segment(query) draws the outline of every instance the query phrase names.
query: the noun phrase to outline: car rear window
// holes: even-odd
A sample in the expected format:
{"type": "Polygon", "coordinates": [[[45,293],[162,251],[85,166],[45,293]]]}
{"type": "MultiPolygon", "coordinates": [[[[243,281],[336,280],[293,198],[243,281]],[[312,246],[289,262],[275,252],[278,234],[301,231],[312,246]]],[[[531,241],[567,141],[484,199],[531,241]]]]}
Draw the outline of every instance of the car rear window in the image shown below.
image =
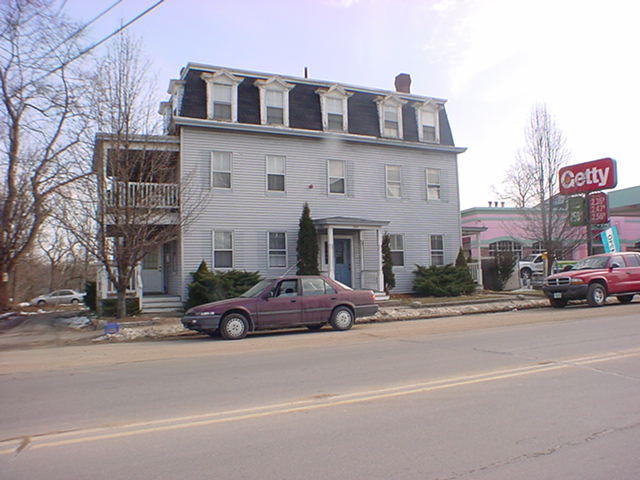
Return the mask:
{"type": "Polygon", "coordinates": [[[632,267],[636,267],[640,266],[640,255],[633,254],[631,255],[624,256],[628,266],[632,267]]]}

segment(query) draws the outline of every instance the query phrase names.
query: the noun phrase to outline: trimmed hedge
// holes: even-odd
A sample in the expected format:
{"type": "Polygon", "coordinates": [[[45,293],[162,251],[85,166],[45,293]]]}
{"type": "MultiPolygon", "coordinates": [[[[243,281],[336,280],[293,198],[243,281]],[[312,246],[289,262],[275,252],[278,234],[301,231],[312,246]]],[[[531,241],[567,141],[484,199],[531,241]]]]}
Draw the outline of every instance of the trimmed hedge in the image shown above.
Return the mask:
{"type": "Polygon", "coordinates": [[[252,272],[236,270],[222,271],[210,271],[205,261],[203,260],[197,271],[192,273],[193,282],[188,285],[188,298],[185,304],[185,309],[203,304],[239,296],[261,280],[259,272],[252,272]]]}
{"type": "Polygon", "coordinates": [[[472,294],[475,290],[476,286],[467,267],[458,267],[453,265],[437,266],[432,266],[428,267],[416,265],[415,276],[413,284],[414,291],[418,294],[424,296],[434,296],[438,297],[453,296],[458,296],[464,294],[472,294]]]}

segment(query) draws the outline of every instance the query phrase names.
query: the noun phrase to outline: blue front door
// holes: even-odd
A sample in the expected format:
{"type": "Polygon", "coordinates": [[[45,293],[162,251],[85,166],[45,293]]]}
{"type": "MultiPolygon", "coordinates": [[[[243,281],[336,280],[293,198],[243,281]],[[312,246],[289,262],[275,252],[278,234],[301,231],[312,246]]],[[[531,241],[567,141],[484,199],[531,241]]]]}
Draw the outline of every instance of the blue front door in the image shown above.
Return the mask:
{"type": "Polygon", "coordinates": [[[351,239],[335,239],[334,243],[335,257],[335,279],[340,282],[348,286],[352,287],[351,274],[351,239]]]}

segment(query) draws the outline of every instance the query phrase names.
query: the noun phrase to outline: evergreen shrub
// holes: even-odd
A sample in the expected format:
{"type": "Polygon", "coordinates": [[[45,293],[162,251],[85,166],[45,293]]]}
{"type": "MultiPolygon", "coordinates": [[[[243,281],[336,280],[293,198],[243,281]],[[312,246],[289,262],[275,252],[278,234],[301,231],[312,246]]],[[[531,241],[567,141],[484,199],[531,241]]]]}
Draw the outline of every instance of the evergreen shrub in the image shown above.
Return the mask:
{"type": "Polygon", "coordinates": [[[218,271],[211,271],[203,259],[197,271],[192,273],[193,280],[188,286],[188,298],[185,304],[186,309],[203,304],[235,297],[239,296],[261,280],[259,272],[251,272],[238,270],[218,271]]]}
{"type": "Polygon", "coordinates": [[[464,294],[470,294],[474,292],[476,286],[467,267],[458,267],[450,264],[443,266],[432,266],[428,267],[417,265],[414,271],[415,277],[413,284],[414,291],[419,295],[424,296],[434,296],[438,297],[453,296],[458,296],[464,294]]]}

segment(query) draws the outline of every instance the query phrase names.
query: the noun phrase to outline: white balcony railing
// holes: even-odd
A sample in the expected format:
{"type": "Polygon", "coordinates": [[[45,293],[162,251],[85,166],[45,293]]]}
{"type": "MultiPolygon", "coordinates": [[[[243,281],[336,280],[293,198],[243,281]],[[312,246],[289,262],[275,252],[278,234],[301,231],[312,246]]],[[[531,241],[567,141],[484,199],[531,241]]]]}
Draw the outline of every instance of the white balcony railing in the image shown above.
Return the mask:
{"type": "Polygon", "coordinates": [[[179,191],[178,184],[168,183],[128,182],[114,182],[110,183],[108,190],[106,192],[107,207],[131,207],[154,208],[163,208],[174,209],[179,207],[179,191]]]}

